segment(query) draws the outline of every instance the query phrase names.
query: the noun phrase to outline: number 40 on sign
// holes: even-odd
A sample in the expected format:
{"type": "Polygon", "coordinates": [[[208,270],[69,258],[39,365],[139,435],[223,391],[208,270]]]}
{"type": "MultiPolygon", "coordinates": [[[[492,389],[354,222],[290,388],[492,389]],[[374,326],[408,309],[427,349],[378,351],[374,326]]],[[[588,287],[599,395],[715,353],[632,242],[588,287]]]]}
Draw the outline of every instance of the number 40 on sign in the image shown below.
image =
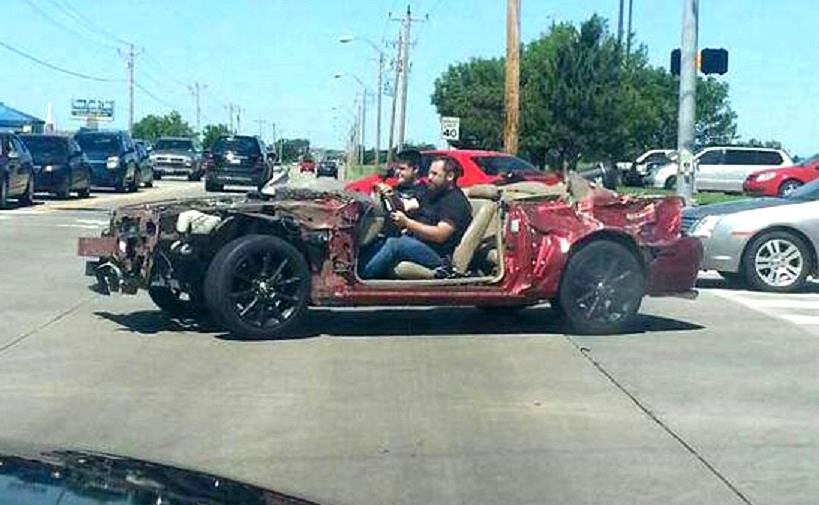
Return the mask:
{"type": "Polygon", "coordinates": [[[440,121],[441,125],[441,137],[446,140],[459,140],[460,122],[460,117],[441,117],[440,121]]]}

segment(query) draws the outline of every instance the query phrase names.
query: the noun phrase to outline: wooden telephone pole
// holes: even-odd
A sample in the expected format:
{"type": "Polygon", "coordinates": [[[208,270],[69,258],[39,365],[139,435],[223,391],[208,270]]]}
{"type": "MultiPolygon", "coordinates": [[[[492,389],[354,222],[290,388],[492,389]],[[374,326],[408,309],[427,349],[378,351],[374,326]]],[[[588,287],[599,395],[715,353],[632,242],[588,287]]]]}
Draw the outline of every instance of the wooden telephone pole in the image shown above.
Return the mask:
{"type": "Polygon", "coordinates": [[[506,118],[504,136],[505,151],[510,154],[516,154],[518,150],[519,106],[519,77],[520,55],[520,0],[507,0],[507,13],[506,36],[507,47],[506,58],[505,97],[506,118]]]}

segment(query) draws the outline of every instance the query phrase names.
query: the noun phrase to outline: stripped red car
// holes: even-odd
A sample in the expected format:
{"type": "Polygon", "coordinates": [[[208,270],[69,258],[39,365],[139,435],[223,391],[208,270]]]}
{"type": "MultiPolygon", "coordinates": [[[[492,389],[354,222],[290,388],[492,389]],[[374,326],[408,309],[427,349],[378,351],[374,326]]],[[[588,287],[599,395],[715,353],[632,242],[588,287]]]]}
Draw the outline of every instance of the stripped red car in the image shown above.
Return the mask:
{"type": "MultiPolygon", "coordinates": [[[[480,150],[433,150],[421,152],[420,178],[426,177],[431,161],[437,157],[447,157],[454,161],[462,170],[462,174],[458,181],[459,187],[467,187],[480,184],[499,184],[523,180],[530,181],[538,181],[550,184],[559,183],[559,176],[541,171],[526,161],[506,153],[480,150]]],[[[375,184],[381,182],[382,178],[378,173],[352,181],[346,185],[346,190],[364,193],[369,193],[375,184]]],[[[391,177],[386,179],[387,184],[395,184],[395,179],[391,177]]]]}
{"type": "Polygon", "coordinates": [[[743,192],[751,196],[786,197],[803,185],[819,177],[819,154],[797,165],[781,168],[766,169],[757,171],[748,176],[743,185],[743,192]]]}
{"type": "Polygon", "coordinates": [[[96,276],[99,290],[131,293],[145,288],[159,307],[173,314],[201,314],[206,307],[215,321],[244,338],[280,338],[290,335],[311,306],[449,305],[511,311],[548,300],[578,332],[607,333],[621,330],[632,322],[644,296],[692,296],[702,251],[699,239],[680,235],[682,200],[676,197],[642,199],[595,188],[578,176],[570,176],[568,185],[520,182],[503,185],[475,185],[466,189],[474,217],[453,255],[451,269],[432,271],[414,263],[400,262],[389,279],[363,280],[358,275],[358,254],[381,233],[386,218],[378,203],[359,193],[281,186],[269,195],[222,196],[124,207],[114,212],[108,231],[99,238],[80,238],[79,255],[96,257],[87,263],[86,274],[96,276]]]}

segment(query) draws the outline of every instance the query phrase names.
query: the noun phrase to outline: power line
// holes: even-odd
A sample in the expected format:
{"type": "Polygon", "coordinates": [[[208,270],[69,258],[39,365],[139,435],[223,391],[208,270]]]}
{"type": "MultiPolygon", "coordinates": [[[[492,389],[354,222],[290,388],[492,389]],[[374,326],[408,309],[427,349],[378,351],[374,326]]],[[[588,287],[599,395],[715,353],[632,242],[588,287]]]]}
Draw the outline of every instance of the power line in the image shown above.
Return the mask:
{"type": "Polygon", "coordinates": [[[37,63],[41,65],[60,72],[80,78],[102,82],[121,83],[126,81],[123,79],[116,79],[99,77],[81,73],[66,69],[43,60],[24,52],[0,40],[0,47],[3,47],[12,52],[37,63]]]}
{"type": "Polygon", "coordinates": [[[151,92],[139,83],[134,82],[134,86],[141,91],[158,103],[167,107],[173,110],[179,109],[176,106],[169,103],[158,97],[151,92]]]}
{"type": "Polygon", "coordinates": [[[42,17],[49,21],[52,24],[76,36],[84,39],[96,45],[99,45],[109,49],[116,50],[114,46],[92,39],[57,20],[47,13],[31,0],[22,0],[26,3],[42,17]]]}
{"type": "Polygon", "coordinates": [[[53,4],[62,11],[86,27],[86,29],[96,34],[100,34],[109,39],[124,45],[131,45],[131,43],[118,37],[103,29],[95,25],[84,16],[75,10],[67,0],[59,0],[58,4],[55,0],[53,4]]]}

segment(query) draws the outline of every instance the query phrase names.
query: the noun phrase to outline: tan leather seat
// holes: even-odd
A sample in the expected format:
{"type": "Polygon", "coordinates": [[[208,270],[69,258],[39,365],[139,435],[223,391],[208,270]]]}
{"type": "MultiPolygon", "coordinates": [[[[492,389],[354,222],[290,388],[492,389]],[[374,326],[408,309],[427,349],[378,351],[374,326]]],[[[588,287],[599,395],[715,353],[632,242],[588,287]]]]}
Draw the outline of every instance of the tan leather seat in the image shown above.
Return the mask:
{"type": "MultiPolygon", "coordinates": [[[[466,273],[477,249],[483,239],[487,229],[493,220],[498,207],[498,203],[490,200],[475,200],[482,202],[476,205],[477,209],[473,208],[473,219],[453,253],[452,262],[453,269],[460,274],[466,273]]],[[[435,277],[432,270],[411,262],[405,261],[399,263],[393,270],[394,276],[401,279],[431,279],[435,277]]]]}

